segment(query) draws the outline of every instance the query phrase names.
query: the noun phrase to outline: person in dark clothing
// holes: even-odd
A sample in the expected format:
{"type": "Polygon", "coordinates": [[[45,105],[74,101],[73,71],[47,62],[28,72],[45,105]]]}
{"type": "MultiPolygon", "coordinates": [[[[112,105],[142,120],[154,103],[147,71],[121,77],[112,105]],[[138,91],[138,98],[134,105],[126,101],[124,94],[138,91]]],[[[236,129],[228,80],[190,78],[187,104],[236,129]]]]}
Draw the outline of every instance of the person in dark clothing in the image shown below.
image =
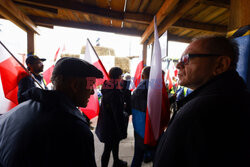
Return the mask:
{"type": "Polygon", "coordinates": [[[129,74],[127,74],[124,76],[124,80],[122,82],[122,90],[124,102],[124,112],[123,112],[125,116],[126,128],[127,130],[129,121],[129,117],[132,113],[131,102],[131,90],[129,89],[130,87],[131,78],[129,74]]]}
{"type": "Polygon", "coordinates": [[[94,143],[93,136],[85,120],[77,106],[86,107],[89,99],[90,95],[94,93],[93,86],[96,78],[102,78],[104,74],[95,67],[82,59],[64,57],[55,64],[51,79],[55,90],[44,90],[37,88],[32,88],[24,94],[31,99],[19,104],[19,105],[0,117],[0,166],[5,167],[53,167],[57,166],[64,167],[76,167],[81,166],[92,167],[96,167],[94,152],[94,143]]]}
{"type": "Polygon", "coordinates": [[[194,91],[182,99],[177,102],[177,109],[172,117],[167,129],[162,137],[158,146],[154,162],[154,167],[211,167],[233,167],[237,166],[242,167],[250,167],[250,120],[250,95],[245,84],[243,79],[239,75],[236,70],[238,58],[238,47],[236,42],[223,37],[214,36],[212,37],[203,37],[193,40],[184,52],[179,62],[176,67],[179,69],[178,76],[180,85],[190,88],[194,91]]]}
{"type": "Polygon", "coordinates": [[[137,88],[134,90],[131,98],[132,106],[132,118],[134,130],[134,142],[135,140],[134,147],[134,154],[132,162],[131,167],[140,167],[142,163],[144,156],[145,152],[149,150],[148,149],[144,144],[145,123],[146,119],[147,99],[148,89],[148,81],[150,73],[150,68],[151,67],[147,66],[143,68],[141,76],[142,76],[142,80],[139,84],[137,88]]]}
{"type": "Polygon", "coordinates": [[[34,55],[31,55],[27,57],[26,61],[27,67],[30,72],[31,75],[29,75],[21,79],[18,84],[18,103],[28,100],[23,97],[23,94],[30,89],[34,87],[37,87],[42,88],[47,90],[48,89],[44,80],[41,74],[39,73],[43,72],[43,63],[41,63],[47,59],[41,58],[40,58],[34,55]]]}
{"type": "Polygon", "coordinates": [[[110,69],[109,74],[110,80],[106,80],[103,85],[101,90],[102,94],[101,106],[98,119],[96,130],[96,134],[100,141],[104,143],[104,151],[102,155],[101,162],[101,167],[107,167],[108,165],[111,151],[112,151],[114,162],[113,167],[122,167],[127,166],[127,162],[123,161],[119,159],[119,144],[121,140],[127,137],[126,119],[124,113],[123,114],[124,108],[124,98],[122,90],[123,87],[121,81],[122,70],[118,67],[114,67],[110,69]]]}

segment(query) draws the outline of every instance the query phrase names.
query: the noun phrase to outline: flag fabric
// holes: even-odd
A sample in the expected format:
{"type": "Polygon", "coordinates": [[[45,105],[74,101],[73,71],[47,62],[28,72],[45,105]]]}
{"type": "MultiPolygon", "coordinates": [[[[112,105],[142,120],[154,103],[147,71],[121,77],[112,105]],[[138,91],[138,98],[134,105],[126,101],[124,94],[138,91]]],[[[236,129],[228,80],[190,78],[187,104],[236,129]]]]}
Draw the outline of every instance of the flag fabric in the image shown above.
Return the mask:
{"type": "Polygon", "coordinates": [[[170,70],[167,70],[167,75],[166,80],[167,78],[168,86],[169,90],[171,90],[173,86],[172,80],[170,72],[170,70]]]}
{"type": "MultiPolygon", "coordinates": [[[[97,68],[103,73],[104,77],[103,79],[96,79],[96,86],[97,86],[101,85],[104,81],[109,79],[109,78],[108,74],[101,61],[96,53],[89,40],[87,40],[86,48],[85,53],[85,55],[83,59],[94,65],[97,68]]],[[[94,91],[96,92],[92,95],[90,97],[88,104],[86,108],[80,108],[83,113],[90,119],[94,118],[95,117],[99,114],[99,104],[97,90],[94,91]]]]}
{"type": "Polygon", "coordinates": [[[135,88],[137,87],[141,80],[141,75],[143,67],[144,67],[143,60],[142,61],[141,60],[137,66],[133,81],[135,88]]]}
{"type": "Polygon", "coordinates": [[[54,63],[53,65],[48,68],[48,69],[43,72],[43,77],[46,83],[46,85],[50,84],[51,82],[50,78],[51,78],[54,67],[54,63]]]}
{"type": "Polygon", "coordinates": [[[50,78],[51,78],[53,70],[55,65],[54,65],[59,58],[60,58],[59,55],[61,55],[65,50],[65,44],[62,49],[60,46],[57,50],[53,60],[54,62],[55,63],[51,65],[48,69],[43,72],[43,77],[46,83],[46,85],[50,84],[51,82],[50,78]]]}
{"type": "Polygon", "coordinates": [[[99,57],[92,46],[92,45],[88,39],[87,42],[85,52],[84,60],[85,60],[92,64],[97,68],[103,73],[104,77],[103,79],[97,79],[96,82],[96,86],[103,84],[104,81],[109,79],[108,73],[107,72],[100,59],[99,58],[99,57]]]}
{"type": "Polygon", "coordinates": [[[171,62],[170,60],[169,65],[167,72],[167,76],[166,79],[167,79],[169,91],[170,90],[174,87],[172,86],[177,86],[177,82],[172,80],[174,79],[172,78],[177,78],[178,71],[175,66],[172,60],[171,62]]]}
{"type": "Polygon", "coordinates": [[[98,98],[97,90],[93,90],[96,92],[94,94],[90,96],[88,104],[86,108],[80,108],[81,111],[90,119],[94,118],[95,117],[99,114],[99,110],[100,110],[98,98]]]}
{"type": "Polygon", "coordinates": [[[17,61],[14,57],[11,56],[11,55],[4,47],[1,42],[0,47],[0,72],[3,90],[5,97],[15,104],[17,105],[18,103],[17,97],[18,87],[18,82],[24,77],[28,75],[28,74],[23,68],[17,61]]]}
{"type": "Polygon", "coordinates": [[[154,46],[153,55],[151,63],[151,67],[149,81],[148,90],[147,101],[146,122],[145,127],[145,131],[144,144],[155,146],[159,137],[166,127],[170,117],[169,103],[166,88],[164,82],[162,71],[161,56],[161,50],[158,35],[156,23],[156,18],[154,18],[154,30],[155,28],[154,35],[155,39],[154,42],[154,46]]]}
{"type": "Polygon", "coordinates": [[[9,100],[5,98],[4,94],[1,79],[0,82],[0,107],[1,105],[0,115],[5,113],[9,111],[11,109],[16,106],[16,104],[9,100]]]}

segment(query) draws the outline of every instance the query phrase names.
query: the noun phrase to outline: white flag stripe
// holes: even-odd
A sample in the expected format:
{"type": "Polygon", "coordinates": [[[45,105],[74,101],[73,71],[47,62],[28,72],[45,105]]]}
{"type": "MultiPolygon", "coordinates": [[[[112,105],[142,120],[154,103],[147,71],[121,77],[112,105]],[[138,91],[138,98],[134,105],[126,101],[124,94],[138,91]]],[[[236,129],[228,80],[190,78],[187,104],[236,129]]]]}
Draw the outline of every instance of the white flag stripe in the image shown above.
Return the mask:
{"type": "Polygon", "coordinates": [[[149,81],[148,94],[148,98],[147,102],[148,106],[148,112],[151,123],[152,129],[154,134],[154,138],[157,140],[159,136],[160,122],[161,113],[162,93],[162,73],[161,54],[161,50],[159,41],[158,37],[158,33],[156,23],[156,18],[154,18],[154,30],[155,28],[154,34],[155,38],[154,45],[153,55],[151,63],[151,67],[149,81]]]}
{"type": "Polygon", "coordinates": [[[4,47],[0,44],[0,63],[4,61],[10,57],[11,57],[11,56],[4,47]]]}
{"type": "Polygon", "coordinates": [[[84,60],[85,60],[92,64],[93,63],[98,61],[98,60],[97,56],[95,52],[92,48],[91,45],[87,39],[86,49],[85,50],[85,55],[84,60]]]}

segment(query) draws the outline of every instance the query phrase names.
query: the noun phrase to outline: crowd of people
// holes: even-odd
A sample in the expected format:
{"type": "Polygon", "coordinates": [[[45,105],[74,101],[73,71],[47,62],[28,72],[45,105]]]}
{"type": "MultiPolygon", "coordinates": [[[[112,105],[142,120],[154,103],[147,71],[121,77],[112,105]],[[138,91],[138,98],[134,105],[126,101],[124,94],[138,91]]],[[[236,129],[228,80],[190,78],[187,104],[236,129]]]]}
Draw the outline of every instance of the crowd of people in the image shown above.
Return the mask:
{"type": "MultiPolygon", "coordinates": [[[[170,120],[164,132],[160,137],[155,146],[144,145],[145,125],[147,106],[148,85],[150,74],[150,66],[146,66],[142,71],[142,80],[132,93],[129,89],[129,79],[123,81],[122,77],[123,71],[118,67],[113,67],[109,72],[109,79],[103,83],[101,91],[102,96],[100,110],[97,125],[95,132],[98,138],[104,145],[104,150],[101,159],[101,167],[108,167],[111,151],[114,159],[113,167],[125,167],[129,164],[119,158],[119,142],[127,137],[128,118],[131,114],[134,131],[134,153],[131,167],[140,167],[145,157],[150,159],[155,167],[181,167],[185,166],[192,167],[224,167],[250,167],[250,94],[247,89],[246,84],[236,71],[239,54],[237,43],[233,40],[218,36],[195,38],[188,46],[182,55],[176,67],[178,71],[179,95],[178,93],[167,100],[175,106],[170,120]]],[[[19,105],[0,117],[0,167],[45,167],[64,166],[70,167],[81,166],[92,167],[96,166],[93,134],[90,130],[88,119],[77,107],[87,107],[89,98],[94,92],[95,80],[104,76],[96,67],[81,59],[68,57],[59,59],[54,68],[52,75],[53,90],[48,90],[40,74],[43,70],[43,59],[36,56],[27,57],[26,63],[31,75],[22,79],[19,84],[18,99],[19,105]]]]}

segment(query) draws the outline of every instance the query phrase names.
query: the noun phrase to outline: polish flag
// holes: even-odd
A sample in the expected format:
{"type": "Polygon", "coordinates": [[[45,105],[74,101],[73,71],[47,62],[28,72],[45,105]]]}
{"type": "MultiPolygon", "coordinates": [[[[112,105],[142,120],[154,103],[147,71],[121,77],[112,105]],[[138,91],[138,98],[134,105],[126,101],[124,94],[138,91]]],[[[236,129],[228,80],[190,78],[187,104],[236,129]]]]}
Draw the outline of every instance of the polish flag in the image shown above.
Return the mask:
{"type": "Polygon", "coordinates": [[[96,86],[103,84],[104,81],[109,79],[109,78],[108,74],[99,57],[93,47],[89,40],[87,38],[87,42],[85,52],[84,60],[85,60],[90,63],[94,65],[97,68],[103,73],[104,77],[103,79],[97,79],[96,82],[96,86]]]}
{"type": "Polygon", "coordinates": [[[141,80],[141,76],[142,70],[144,66],[143,63],[143,59],[142,62],[141,60],[137,66],[133,81],[135,88],[137,87],[141,80]]]}
{"type": "Polygon", "coordinates": [[[4,94],[1,79],[0,81],[0,107],[1,105],[0,115],[5,113],[11,109],[16,106],[16,104],[9,100],[5,98],[4,94]]]}
{"type": "Polygon", "coordinates": [[[18,103],[17,97],[18,87],[18,82],[24,77],[28,75],[28,71],[27,73],[22,66],[17,62],[16,58],[15,58],[10,54],[5,46],[0,42],[0,69],[1,81],[5,97],[15,104],[17,105],[18,103]]]}
{"type": "MultiPolygon", "coordinates": [[[[104,81],[109,79],[108,73],[107,72],[101,61],[98,56],[93,47],[88,39],[87,40],[86,48],[85,53],[85,55],[83,59],[92,64],[97,68],[103,73],[104,77],[103,79],[96,79],[96,86],[102,85],[104,81]]],[[[90,97],[88,104],[86,108],[80,108],[83,113],[90,119],[91,119],[95,117],[99,114],[99,104],[97,90],[94,91],[96,92],[92,95],[90,97]]]]}
{"type": "Polygon", "coordinates": [[[167,70],[167,77],[168,87],[170,91],[173,86],[172,79],[170,75],[171,75],[170,72],[170,70],[167,70]]]}
{"type": "Polygon", "coordinates": [[[170,60],[169,65],[167,72],[167,79],[169,90],[172,90],[170,89],[174,86],[173,85],[177,86],[177,82],[173,82],[173,77],[177,78],[178,71],[175,66],[172,60],[171,62],[170,60]]]}
{"type": "Polygon", "coordinates": [[[145,127],[145,131],[144,144],[155,146],[159,137],[164,131],[170,118],[170,114],[169,103],[166,88],[164,83],[162,71],[161,54],[161,50],[159,41],[158,37],[158,33],[156,23],[156,18],[154,18],[154,29],[155,27],[154,35],[155,39],[154,44],[153,57],[152,57],[150,74],[149,81],[147,100],[146,122],[145,127]]]}
{"type": "Polygon", "coordinates": [[[51,78],[53,70],[55,65],[54,65],[59,58],[60,58],[59,55],[61,55],[65,50],[65,44],[62,49],[60,46],[57,50],[53,60],[54,60],[54,64],[49,67],[48,69],[43,72],[43,77],[46,83],[46,85],[50,84],[51,82],[50,78],[51,78]]]}

